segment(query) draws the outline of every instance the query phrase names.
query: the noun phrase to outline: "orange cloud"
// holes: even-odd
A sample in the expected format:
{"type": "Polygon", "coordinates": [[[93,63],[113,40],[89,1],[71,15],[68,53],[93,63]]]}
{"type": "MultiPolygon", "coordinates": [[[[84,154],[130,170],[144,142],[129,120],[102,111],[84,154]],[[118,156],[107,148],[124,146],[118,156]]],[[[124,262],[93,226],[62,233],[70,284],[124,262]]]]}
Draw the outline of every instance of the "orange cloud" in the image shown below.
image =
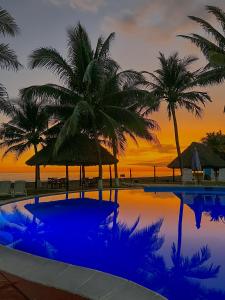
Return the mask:
{"type": "MultiPolygon", "coordinates": [[[[136,8],[131,10],[127,9],[122,11],[121,13],[114,16],[105,16],[103,23],[103,28],[122,32],[128,35],[135,36],[153,42],[167,42],[175,36],[184,30],[186,31],[198,28],[195,24],[188,19],[187,15],[195,15],[205,17],[206,13],[204,6],[209,4],[207,0],[198,1],[194,0],[187,1],[185,0],[167,0],[165,4],[165,0],[153,0],[148,2],[142,1],[138,2],[136,8]]],[[[212,5],[217,5],[225,9],[224,1],[218,0],[214,0],[212,5]]],[[[207,14],[207,21],[211,17],[207,14]]]]}

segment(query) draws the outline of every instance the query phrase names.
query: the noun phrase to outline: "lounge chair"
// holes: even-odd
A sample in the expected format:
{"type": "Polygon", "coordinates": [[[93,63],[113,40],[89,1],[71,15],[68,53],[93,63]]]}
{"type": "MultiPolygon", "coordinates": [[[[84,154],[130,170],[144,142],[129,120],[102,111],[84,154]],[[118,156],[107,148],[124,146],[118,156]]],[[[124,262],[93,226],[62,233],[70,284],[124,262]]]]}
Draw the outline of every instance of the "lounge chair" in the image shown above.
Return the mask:
{"type": "Polygon", "coordinates": [[[6,196],[10,197],[12,196],[11,181],[0,181],[0,197],[8,197],[6,196]]]}
{"type": "Polygon", "coordinates": [[[26,183],[25,181],[15,181],[14,186],[14,196],[27,196],[26,183]]]}

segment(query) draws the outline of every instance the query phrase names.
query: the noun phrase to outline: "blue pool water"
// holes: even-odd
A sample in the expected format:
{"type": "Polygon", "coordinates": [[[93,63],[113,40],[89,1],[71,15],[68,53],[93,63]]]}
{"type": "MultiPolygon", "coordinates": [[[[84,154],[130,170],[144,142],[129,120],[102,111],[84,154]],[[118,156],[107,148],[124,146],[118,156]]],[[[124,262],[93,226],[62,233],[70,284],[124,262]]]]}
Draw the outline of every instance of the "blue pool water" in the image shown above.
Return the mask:
{"type": "Polygon", "coordinates": [[[99,270],[126,278],[155,291],[172,300],[192,300],[211,299],[216,300],[225,299],[225,193],[221,191],[201,191],[196,192],[188,190],[145,192],[141,190],[122,190],[120,191],[104,191],[101,196],[96,192],[88,192],[84,194],[75,194],[52,196],[32,199],[8,205],[2,206],[0,210],[0,244],[44,257],[99,270]]]}

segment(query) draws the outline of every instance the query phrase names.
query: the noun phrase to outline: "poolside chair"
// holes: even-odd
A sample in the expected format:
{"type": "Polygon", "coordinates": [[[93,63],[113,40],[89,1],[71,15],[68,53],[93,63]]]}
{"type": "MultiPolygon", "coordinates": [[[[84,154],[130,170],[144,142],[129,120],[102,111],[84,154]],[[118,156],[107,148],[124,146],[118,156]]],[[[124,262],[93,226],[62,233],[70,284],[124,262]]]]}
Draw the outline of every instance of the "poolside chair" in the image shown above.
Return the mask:
{"type": "Polygon", "coordinates": [[[0,184],[0,197],[10,197],[12,196],[11,181],[1,181],[0,184]]]}
{"type": "Polygon", "coordinates": [[[26,183],[25,181],[15,181],[14,186],[14,196],[27,196],[26,183]]]}

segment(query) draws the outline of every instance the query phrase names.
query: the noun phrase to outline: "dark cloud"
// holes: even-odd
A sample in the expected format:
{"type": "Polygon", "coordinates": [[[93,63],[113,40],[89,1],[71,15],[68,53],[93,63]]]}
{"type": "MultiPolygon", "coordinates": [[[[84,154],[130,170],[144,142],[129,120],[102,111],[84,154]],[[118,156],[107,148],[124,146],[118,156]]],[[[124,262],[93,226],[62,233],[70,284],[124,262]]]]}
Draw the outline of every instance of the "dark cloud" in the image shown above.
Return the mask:
{"type": "Polygon", "coordinates": [[[174,145],[170,144],[162,144],[158,145],[152,146],[151,150],[154,151],[155,151],[159,153],[165,153],[169,154],[170,153],[174,153],[176,151],[176,147],[174,145]]]}
{"type": "Polygon", "coordinates": [[[164,154],[168,154],[173,153],[176,151],[176,147],[172,144],[152,144],[154,145],[145,146],[140,148],[138,147],[131,147],[130,150],[130,154],[134,155],[139,154],[150,154],[153,152],[164,154]]]}
{"type": "Polygon", "coordinates": [[[167,156],[163,157],[146,160],[141,160],[134,163],[127,164],[130,166],[144,166],[148,167],[149,166],[166,167],[169,163],[170,162],[175,158],[172,154],[171,156],[167,156]]]}

